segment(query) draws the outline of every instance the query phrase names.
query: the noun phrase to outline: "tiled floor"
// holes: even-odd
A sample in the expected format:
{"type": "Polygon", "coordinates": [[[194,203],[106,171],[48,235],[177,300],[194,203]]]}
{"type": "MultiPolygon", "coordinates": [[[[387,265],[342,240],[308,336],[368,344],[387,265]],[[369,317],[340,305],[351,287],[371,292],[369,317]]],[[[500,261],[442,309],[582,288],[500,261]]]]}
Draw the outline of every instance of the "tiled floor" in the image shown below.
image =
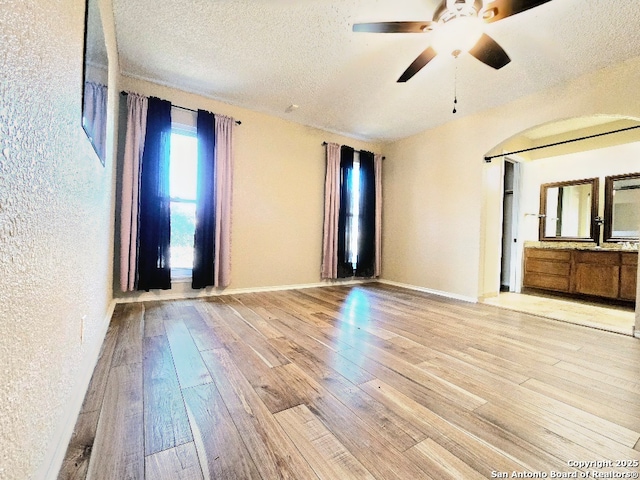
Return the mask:
{"type": "Polygon", "coordinates": [[[632,308],[599,306],[590,303],[523,294],[504,292],[498,296],[485,299],[484,303],[494,305],[512,310],[525,312],[549,318],[629,335],[633,335],[635,319],[635,313],[632,308]]]}

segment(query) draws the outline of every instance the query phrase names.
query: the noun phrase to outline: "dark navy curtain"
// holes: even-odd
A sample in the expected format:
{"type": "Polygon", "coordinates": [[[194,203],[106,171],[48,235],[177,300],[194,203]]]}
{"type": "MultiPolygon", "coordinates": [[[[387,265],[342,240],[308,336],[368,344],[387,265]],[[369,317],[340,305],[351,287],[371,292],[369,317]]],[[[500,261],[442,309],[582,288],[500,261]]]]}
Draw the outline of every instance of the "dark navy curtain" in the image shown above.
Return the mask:
{"type": "Polygon", "coordinates": [[[215,134],[214,127],[215,123],[214,114],[199,109],[197,120],[198,154],[198,180],[196,202],[196,224],[194,244],[194,261],[192,281],[192,288],[196,289],[214,285],[215,239],[215,181],[214,177],[215,167],[215,134]]]}
{"type": "Polygon", "coordinates": [[[375,182],[374,155],[370,152],[360,151],[360,194],[359,215],[360,221],[359,225],[358,252],[358,256],[355,268],[355,276],[360,277],[374,277],[375,248],[375,226],[376,216],[375,207],[376,203],[375,182]]]}
{"type": "Polygon", "coordinates": [[[351,241],[352,201],[354,149],[347,146],[342,146],[340,154],[340,205],[338,219],[338,240],[337,253],[338,257],[337,270],[337,278],[344,278],[353,276],[354,271],[349,255],[350,251],[349,246],[351,241]]]}
{"type": "Polygon", "coordinates": [[[169,179],[171,122],[171,103],[151,96],[148,103],[146,134],[140,174],[138,268],[137,290],[164,289],[171,289],[170,256],[170,202],[169,179]]]}

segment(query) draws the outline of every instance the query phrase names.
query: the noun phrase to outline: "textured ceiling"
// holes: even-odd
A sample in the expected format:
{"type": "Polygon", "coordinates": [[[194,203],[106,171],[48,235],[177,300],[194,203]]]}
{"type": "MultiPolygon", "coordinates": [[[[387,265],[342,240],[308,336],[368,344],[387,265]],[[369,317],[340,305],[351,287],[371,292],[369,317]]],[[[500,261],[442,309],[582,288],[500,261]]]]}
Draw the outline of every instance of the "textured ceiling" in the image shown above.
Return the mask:
{"type": "Polygon", "coordinates": [[[432,0],[113,0],[121,73],[175,87],[326,130],[370,140],[390,140],[405,137],[465,115],[482,111],[640,54],[640,10],[637,0],[556,0],[486,26],[486,31],[507,51],[513,62],[497,72],[469,56],[439,56],[406,84],[395,83],[400,74],[430,44],[430,34],[376,34],[351,32],[353,22],[429,20],[438,2],[432,0]],[[452,113],[456,64],[457,76],[458,113],[452,113]],[[300,105],[296,111],[284,113],[289,104],[300,105]]]}

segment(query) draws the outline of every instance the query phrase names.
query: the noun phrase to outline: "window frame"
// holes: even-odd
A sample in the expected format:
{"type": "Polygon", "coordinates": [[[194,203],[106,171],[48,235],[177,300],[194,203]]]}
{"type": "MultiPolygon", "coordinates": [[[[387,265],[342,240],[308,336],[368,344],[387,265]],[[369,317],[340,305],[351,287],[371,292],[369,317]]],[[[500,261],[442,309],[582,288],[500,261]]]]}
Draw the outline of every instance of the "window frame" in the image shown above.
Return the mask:
{"type": "MultiPolygon", "coordinates": [[[[172,110],[172,120],[170,146],[173,142],[173,134],[180,135],[194,138],[197,143],[197,119],[196,112],[192,112],[174,107],[172,110]]],[[[174,267],[171,265],[171,279],[179,281],[190,281],[193,273],[193,265],[191,268],[181,267],[174,267]]],[[[173,204],[191,204],[197,207],[197,146],[196,149],[196,182],[195,186],[196,194],[193,199],[172,196],[170,192],[169,198],[170,210],[173,204]]],[[[170,177],[169,180],[171,185],[171,167],[169,173],[170,177]]],[[[195,227],[193,233],[195,234],[195,227]]]]}

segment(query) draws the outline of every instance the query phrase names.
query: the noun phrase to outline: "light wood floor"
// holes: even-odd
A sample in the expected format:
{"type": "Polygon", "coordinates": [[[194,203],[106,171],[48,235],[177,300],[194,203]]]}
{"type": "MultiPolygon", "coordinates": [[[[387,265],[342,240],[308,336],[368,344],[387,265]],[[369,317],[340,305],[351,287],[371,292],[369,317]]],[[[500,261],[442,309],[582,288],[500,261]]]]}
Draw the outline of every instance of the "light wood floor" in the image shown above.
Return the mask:
{"type": "Polygon", "coordinates": [[[124,479],[351,479],[466,479],[495,478],[503,472],[599,471],[640,471],[637,467],[571,468],[568,461],[640,461],[640,340],[481,304],[470,304],[374,283],[357,286],[226,296],[205,300],[119,305],[115,312],[59,478],[124,479]]]}

